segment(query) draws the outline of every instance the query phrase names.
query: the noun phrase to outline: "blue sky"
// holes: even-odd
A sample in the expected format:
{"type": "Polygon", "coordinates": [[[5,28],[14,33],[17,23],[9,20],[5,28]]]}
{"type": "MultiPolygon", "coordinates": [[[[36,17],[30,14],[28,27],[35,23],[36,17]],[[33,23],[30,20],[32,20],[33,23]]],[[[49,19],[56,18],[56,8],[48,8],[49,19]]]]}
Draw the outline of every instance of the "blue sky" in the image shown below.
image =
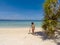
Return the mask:
{"type": "Polygon", "coordinates": [[[5,19],[18,20],[39,20],[43,19],[43,6],[44,0],[0,0],[0,19],[5,19]]]}

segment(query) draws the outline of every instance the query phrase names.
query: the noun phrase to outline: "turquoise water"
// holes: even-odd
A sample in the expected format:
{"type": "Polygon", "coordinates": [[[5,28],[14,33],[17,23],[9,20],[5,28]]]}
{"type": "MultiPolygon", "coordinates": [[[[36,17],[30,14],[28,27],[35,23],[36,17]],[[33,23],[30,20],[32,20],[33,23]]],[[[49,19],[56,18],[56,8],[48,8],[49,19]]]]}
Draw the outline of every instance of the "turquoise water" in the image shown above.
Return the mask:
{"type": "Polygon", "coordinates": [[[0,21],[0,27],[30,27],[31,26],[31,22],[34,22],[36,27],[41,27],[42,25],[42,21],[35,21],[37,20],[31,21],[32,20],[28,21],[30,20],[24,20],[14,21],[16,20],[12,21],[11,20],[9,21],[5,20],[7,21],[0,21]]]}

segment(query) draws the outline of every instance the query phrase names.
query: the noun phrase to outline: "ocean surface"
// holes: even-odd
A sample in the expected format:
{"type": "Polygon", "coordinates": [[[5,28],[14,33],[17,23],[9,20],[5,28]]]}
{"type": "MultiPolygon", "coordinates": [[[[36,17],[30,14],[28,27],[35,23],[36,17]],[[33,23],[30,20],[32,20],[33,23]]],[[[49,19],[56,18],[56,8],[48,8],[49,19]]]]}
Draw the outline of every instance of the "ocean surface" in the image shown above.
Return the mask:
{"type": "Polygon", "coordinates": [[[43,21],[35,20],[0,20],[0,27],[30,27],[31,26],[31,22],[34,22],[36,28],[37,27],[41,27],[43,23],[43,21]]]}

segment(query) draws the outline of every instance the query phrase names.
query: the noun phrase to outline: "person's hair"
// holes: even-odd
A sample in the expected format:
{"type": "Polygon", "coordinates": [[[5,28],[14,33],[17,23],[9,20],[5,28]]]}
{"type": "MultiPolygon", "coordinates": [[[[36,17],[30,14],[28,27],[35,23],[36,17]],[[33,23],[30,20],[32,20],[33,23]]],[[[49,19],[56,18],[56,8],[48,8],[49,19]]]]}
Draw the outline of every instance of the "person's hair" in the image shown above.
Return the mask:
{"type": "Polygon", "coordinates": [[[34,24],[34,22],[30,23],[33,24],[34,24]]]}

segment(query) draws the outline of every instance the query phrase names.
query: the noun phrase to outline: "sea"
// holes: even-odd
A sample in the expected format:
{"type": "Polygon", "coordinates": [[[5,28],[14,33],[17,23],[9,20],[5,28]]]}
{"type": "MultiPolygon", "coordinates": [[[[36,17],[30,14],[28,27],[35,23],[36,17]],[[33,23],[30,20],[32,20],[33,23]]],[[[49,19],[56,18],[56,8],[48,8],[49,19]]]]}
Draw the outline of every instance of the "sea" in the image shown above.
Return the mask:
{"type": "Polygon", "coordinates": [[[41,27],[43,23],[43,21],[39,20],[0,20],[0,27],[30,27],[32,22],[34,22],[36,28],[37,27],[41,27]]]}

